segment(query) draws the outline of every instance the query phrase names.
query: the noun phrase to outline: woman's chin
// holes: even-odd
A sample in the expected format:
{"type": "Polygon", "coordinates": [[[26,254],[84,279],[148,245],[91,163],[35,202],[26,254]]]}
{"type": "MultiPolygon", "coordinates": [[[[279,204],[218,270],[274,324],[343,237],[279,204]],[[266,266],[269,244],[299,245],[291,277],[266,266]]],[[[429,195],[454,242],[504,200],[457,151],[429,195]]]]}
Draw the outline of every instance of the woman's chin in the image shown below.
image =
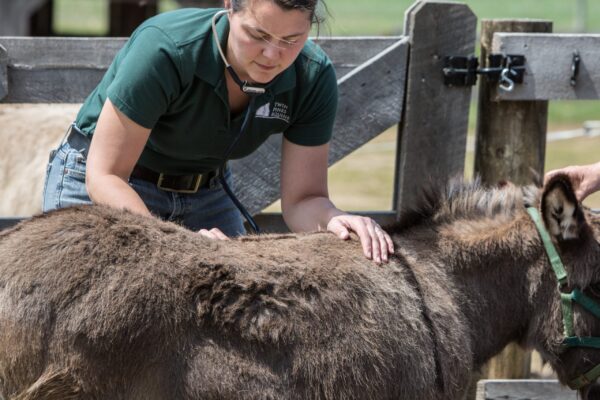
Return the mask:
{"type": "Polygon", "coordinates": [[[250,75],[250,81],[256,83],[262,84],[266,84],[272,81],[277,75],[278,71],[277,69],[273,69],[272,71],[262,71],[264,70],[253,71],[250,75]]]}

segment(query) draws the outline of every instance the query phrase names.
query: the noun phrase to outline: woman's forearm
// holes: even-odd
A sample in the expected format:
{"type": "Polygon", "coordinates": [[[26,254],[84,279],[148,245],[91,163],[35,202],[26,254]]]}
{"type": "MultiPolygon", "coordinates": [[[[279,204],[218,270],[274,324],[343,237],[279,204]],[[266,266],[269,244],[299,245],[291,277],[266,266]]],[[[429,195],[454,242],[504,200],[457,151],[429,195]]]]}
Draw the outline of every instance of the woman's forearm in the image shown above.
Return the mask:
{"type": "Polygon", "coordinates": [[[115,175],[104,175],[93,177],[87,176],[86,185],[89,197],[95,203],[104,204],[115,208],[126,209],[138,214],[150,216],[150,212],[142,200],[132,187],[125,181],[121,178],[115,175]]]}
{"type": "Polygon", "coordinates": [[[297,202],[293,204],[286,204],[282,203],[283,218],[290,230],[297,232],[324,231],[327,230],[327,225],[333,216],[344,214],[344,212],[336,208],[329,198],[320,196],[318,197],[309,197],[297,202]]]}

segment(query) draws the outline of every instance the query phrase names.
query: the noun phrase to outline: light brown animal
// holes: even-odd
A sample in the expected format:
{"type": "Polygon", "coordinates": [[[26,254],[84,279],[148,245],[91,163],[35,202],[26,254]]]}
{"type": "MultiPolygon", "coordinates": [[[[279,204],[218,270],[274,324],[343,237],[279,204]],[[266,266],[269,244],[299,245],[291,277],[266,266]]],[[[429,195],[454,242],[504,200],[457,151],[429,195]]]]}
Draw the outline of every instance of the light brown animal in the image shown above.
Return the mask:
{"type": "MultiPolygon", "coordinates": [[[[389,265],[377,266],[364,258],[358,241],[342,241],[328,234],[247,237],[232,241],[213,241],[169,223],[99,206],[77,207],[40,215],[0,234],[0,399],[460,399],[466,390],[471,374],[512,340],[538,350],[556,370],[564,383],[600,362],[600,350],[561,348],[562,323],[557,283],[533,223],[525,211],[526,203],[540,207],[569,273],[569,283],[600,301],[600,219],[575,203],[570,181],[558,176],[542,192],[534,187],[486,189],[477,184],[452,183],[447,189],[429,197],[407,225],[390,227],[397,251],[389,265]]],[[[600,336],[600,321],[576,306],[575,329],[580,336],[600,336]]],[[[585,399],[589,395],[587,387],[580,392],[585,399]]]]}

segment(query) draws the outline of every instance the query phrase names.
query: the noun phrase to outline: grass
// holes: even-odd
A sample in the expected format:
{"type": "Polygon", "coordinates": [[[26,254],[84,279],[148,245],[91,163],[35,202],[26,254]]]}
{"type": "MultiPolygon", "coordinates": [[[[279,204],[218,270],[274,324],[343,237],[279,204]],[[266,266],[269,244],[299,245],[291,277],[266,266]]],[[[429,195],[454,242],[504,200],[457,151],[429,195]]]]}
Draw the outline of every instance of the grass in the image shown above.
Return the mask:
{"type": "MultiPolygon", "coordinates": [[[[411,0],[325,0],[330,11],[329,30],[332,35],[382,35],[401,34],[403,26],[404,12],[414,2],[411,0]]],[[[489,0],[468,0],[465,1],[480,20],[484,18],[521,18],[544,19],[554,21],[554,32],[577,32],[577,6],[582,0],[514,0],[493,1],[489,0]]],[[[54,13],[57,33],[100,35],[106,34],[108,23],[108,0],[56,0],[54,13]]],[[[600,1],[588,1],[585,16],[583,20],[587,32],[600,32],[600,1]]],[[[176,0],[158,0],[160,13],[177,8],[176,0]]]]}

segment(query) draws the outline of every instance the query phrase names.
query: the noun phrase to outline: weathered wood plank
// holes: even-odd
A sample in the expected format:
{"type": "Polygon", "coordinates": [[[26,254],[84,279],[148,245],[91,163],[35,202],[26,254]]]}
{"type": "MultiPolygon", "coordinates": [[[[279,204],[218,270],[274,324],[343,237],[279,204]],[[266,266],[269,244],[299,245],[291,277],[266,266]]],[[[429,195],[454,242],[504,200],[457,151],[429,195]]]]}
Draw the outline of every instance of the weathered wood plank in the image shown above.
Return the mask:
{"type": "Polygon", "coordinates": [[[600,34],[543,34],[521,33],[495,33],[492,44],[492,52],[496,53],[517,54],[523,54],[526,58],[526,73],[523,84],[517,84],[511,92],[496,89],[493,93],[493,100],[562,100],[585,99],[600,99],[600,34]],[[578,52],[580,59],[579,71],[576,85],[572,87],[571,83],[573,56],[574,52],[578,52]]]}
{"type": "MultiPolygon", "coordinates": [[[[480,82],[475,158],[475,173],[481,176],[483,182],[492,185],[505,180],[524,185],[532,183],[531,169],[543,175],[548,105],[547,101],[509,101],[495,102],[490,100],[495,87],[484,80],[480,82]]],[[[493,37],[500,32],[522,32],[548,33],[552,31],[551,21],[529,20],[482,20],[481,53],[482,65],[492,50],[493,37]]]]}
{"type": "MultiPolygon", "coordinates": [[[[260,213],[254,216],[254,218],[261,230],[261,233],[285,233],[290,231],[285,224],[281,213],[260,213]]],[[[367,211],[358,213],[362,216],[370,217],[382,226],[390,225],[395,222],[396,215],[394,211],[367,211]]]]}
{"type": "Polygon", "coordinates": [[[6,49],[0,44],[0,100],[6,96],[8,92],[8,74],[7,69],[8,61],[8,57],[6,49]]]}
{"type": "Polygon", "coordinates": [[[0,101],[7,103],[75,103],[82,102],[95,87],[100,80],[116,54],[127,40],[122,38],[115,39],[105,38],[74,38],[0,37],[0,45],[6,48],[8,57],[8,94],[4,97],[0,95],[0,101]]]}
{"type": "MultiPolygon", "coordinates": [[[[6,49],[8,58],[5,64],[8,68],[8,95],[3,97],[0,91],[0,101],[6,103],[36,103],[40,102],[57,103],[81,103],[97,84],[117,53],[127,39],[123,38],[58,38],[0,37],[0,45],[6,49]]],[[[400,39],[400,37],[365,37],[363,38],[321,38],[316,41],[330,53],[339,78],[400,39]]]]}
{"type": "Polygon", "coordinates": [[[334,64],[338,78],[342,77],[355,68],[366,61],[372,58],[402,38],[399,36],[388,36],[384,37],[343,37],[323,38],[315,39],[315,41],[329,56],[334,64]]]}
{"type": "Polygon", "coordinates": [[[525,399],[530,400],[577,400],[577,392],[563,386],[556,380],[480,380],[477,386],[477,395],[476,400],[521,400],[525,399]]]}
{"type": "Polygon", "coordinates": [[[0,231],[8,228],[15,225],[21,221],[25,219],[25,217],[16,217],[12,218],[0,218],[0,231]]]}
{"type": "Polygon", "coordinates": [[[399,130],[399,147],[397,159],[394,203],[401,219],[403,210],[414,207],[424,186],[440,183],[455,175],[462,175],[464,171],[469,104],[471,96],[471,87],[448,87],[443,84],[442,66],[444,57],[452,55],[466,55],[474,53],[476,25],[477,18],[466,5],[457,3],[428,1],[416,3],[406,15],[404,34],[410,37],[410,50],[406,100],[402,121],[399,130]]]}
{"type": "MultiPolygon", "coordinates": [[[[385,130],[399,122],[402,110],[405,82],[408,42],[405,38],[343,77],[338,80],[339,100],[338,111],[334,128],[334,135],[331,143],[329,161],[330,165],[342,158],[385,130]]],[[[279,182],[281,135],[274,135],[249,157],[231,163],[234,171],[243,171],[243,174],[234,174],[234,182],[235,190],[242,202],[253,215],[279,198],[279,182]]]]}
{"type": "Polygon", "coordinates": [[[95,87],[105,73],[105,69],[83,68],[38,68],[30,70],[19,69],[15,70],[8,67],[8,96],[2,101],[8,103],[78,103],[83,101],[95,87]]]}

